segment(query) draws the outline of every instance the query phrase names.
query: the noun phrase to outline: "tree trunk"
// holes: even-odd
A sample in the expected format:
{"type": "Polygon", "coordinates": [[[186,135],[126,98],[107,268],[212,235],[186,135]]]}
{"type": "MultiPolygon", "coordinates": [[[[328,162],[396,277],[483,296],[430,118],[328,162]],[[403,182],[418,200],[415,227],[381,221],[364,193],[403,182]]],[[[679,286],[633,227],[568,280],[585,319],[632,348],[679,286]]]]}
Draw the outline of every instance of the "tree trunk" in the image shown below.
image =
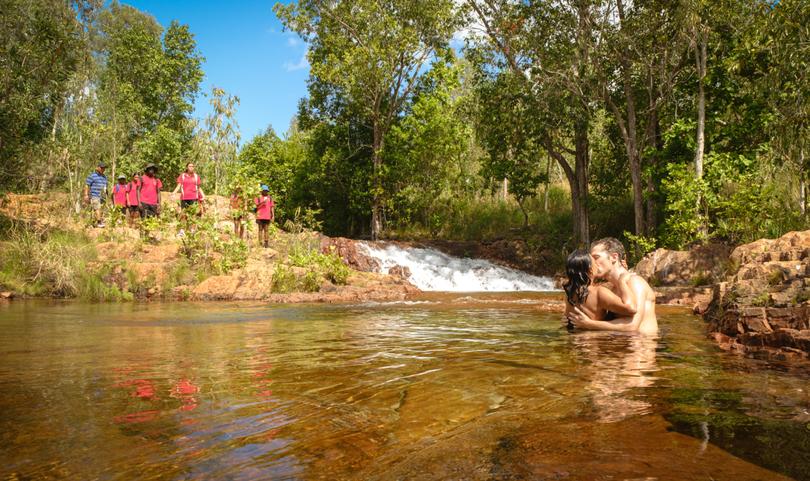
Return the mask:
{"type": "Polygon", "coordinates": [[[705,94],[704,81],[706,74],[706,51],[707,47],[705,38],[701,38],[696,41],[695,52],[698,76],[697,120],[697,131],[695,161],[695,170],[697,179],[701,179],[703,175],[703,163],[705,139],[705,94]]]}
{"type": "MultiPolygon", "coordinates": [[[[629,164],[633,191],[634,217],[635,235],[642,235],[646,232],[645,224],[643,198],[642,169],[638,143],[636,109],[628,55],[628,50],[622,48],[620,54],[620,61],[622,73],[622,78],[626,107],[626,126],[618,108],[613,107],[617,122],[621,129],[629,164]]],[[[617,8],[621,27],[624,31],[624,8],[622,0],[617,0],[617,8]]]]}
{"type": "MultiPolygon", "coordinates": [[[[577,236],[578,240],[583,244],[587,246],[590,242],[588,196],[589,143],[588,134],[588,125],[587,121],[578,121],[575,127],[575,165],[577,208],[576,222],[577,236]]],[[[572,189],[572,197],[575,195],[572,189]]]]}
{"type": "Polygon", "coordinates": [[[661,145],[659,120],[657,110],[657,104],[653,104],[650,109],[647,121],[646,134],[646,145],[655,149],[655,153],[649,158],[648,163],[651,168],[646,179],[647,186],[646,205],[645,235],[652,236],[654,232],[657,222],[655,199],[655,194],[656,188],[654,176],[654,169],[658,162],[658,156],[657,152],[661,150],[663,146],[661,145]]]}
{"type": "Polygon", "coordinates": [[[372,240],[375,241],[379,239],[382,229],[382,187],[381,170],[382,164],[381,151],[383,146],[382,133],[378,122],[375,120],[373,126],[373,147],[372,158],[373,167],[372,176],[372,187],[373,191],[372,204],[371,235],[372,240]]]}
{"type": "Polygon", "coordinates": [[[804,150],[802,145],[799,150],[800,183],[800,207],[801,213],[803,217],[807,215],[807,183],[805,171],[805,167],[804,150]]]}
{"type": "Polygon", "coordinates": [[[544,212],[548,214],[549,208],[549,195],[551,166],[551,156],[547,160],[546,179],[544,197],[544,212]]]}

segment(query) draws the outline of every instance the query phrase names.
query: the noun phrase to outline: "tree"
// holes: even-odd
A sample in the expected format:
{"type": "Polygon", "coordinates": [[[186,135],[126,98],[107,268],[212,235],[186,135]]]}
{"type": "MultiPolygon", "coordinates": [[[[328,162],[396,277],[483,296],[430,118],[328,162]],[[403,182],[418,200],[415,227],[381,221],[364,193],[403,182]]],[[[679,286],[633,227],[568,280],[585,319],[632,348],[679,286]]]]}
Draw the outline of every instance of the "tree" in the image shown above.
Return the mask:
{"type": "Polygon", "coordinates": [[[23,175],[25,165],[23,159],[24,152],[45,139],[51,134],[60,108],[65,100],[71,77],[77,70],[86,52],[86,47],[82,41],[82,32],[78,14],[92,7],[91,2],[77,1],[74,10],[68,2],[56,0],[4,0],[0,9],[0,105],[0,188],[18,188],[29,184],[23,175]]]}
{"type": "Polygon", "coordinates": [[[394,122],[413,93],[413,89],[424,68],[434,55],[446,48],[456,26],[455,6],[452,0],[360,0],[349,2],[329,2],[322,0],[300,0],[290,5],[276,4],[274,10],[286,27],[299,33],[310,45],[308,57],[311,65],[310,87],[320,83],[327,84],[348,103],[355,105],[369,123],[372,134],[371,150],[372,164],[372,176],[371,237],[376,240],[382,232],[384,152],[386,136],[394,122]]]}
{"type": "Polygon", "coordinates": [[[204,142],[206,146],[204,159],[201,163],[202,170],[207,172],[207,176],[214,178],[214,187],[213,191],[216,195],[220,195],[220,188],[224,186],[225,179],[232,169],[236,160],[239,142],[241,136],[237,122],[234,118],[239,99],[240,98],[228,95],[222,88],[212,87],[210,102],[213,111],[205,119],[205,130],[201,133],[205,138],[204,142]]]}
{"type": "Polygon", "coordinates": [[[543,145],[550,156],[561,166],[571,189],[574,237],[578,243],[588,243],[590,239],[588,200],[589,133],[593,112],[596,87],[594,73],[595,16],[598,12],[596,3],[588,0],[572,0],[553,3],[539,2],[513,2],[509,0],[466,0],[473,13],[472,25],[479,25],[484,35],[479,47],[491,49],[492,53],[482,55],[491,68],[511,71],[515,76],[524,80],[524,89],[537,99],[541,116],[536,120],[543,123],[543,145]],[[573,156],[573,166],[568,159],[573,156]]]}

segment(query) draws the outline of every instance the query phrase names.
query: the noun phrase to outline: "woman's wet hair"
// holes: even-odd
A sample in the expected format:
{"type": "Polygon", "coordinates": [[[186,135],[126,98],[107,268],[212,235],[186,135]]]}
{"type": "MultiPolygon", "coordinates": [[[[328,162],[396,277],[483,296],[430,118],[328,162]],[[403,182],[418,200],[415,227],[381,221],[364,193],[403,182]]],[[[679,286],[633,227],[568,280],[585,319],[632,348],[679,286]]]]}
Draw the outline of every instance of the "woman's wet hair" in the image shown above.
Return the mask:
{"type": "Polygon", "coordinates": [[[583,249],[577,249],[568,256],[566,263],[566,270],[567,280],[563,286],[567,298],[567,302],[573,306],[581,305],[586,299],[589,293],[588,288],[591,283],[591,257],[589,252],[583,249]]]}

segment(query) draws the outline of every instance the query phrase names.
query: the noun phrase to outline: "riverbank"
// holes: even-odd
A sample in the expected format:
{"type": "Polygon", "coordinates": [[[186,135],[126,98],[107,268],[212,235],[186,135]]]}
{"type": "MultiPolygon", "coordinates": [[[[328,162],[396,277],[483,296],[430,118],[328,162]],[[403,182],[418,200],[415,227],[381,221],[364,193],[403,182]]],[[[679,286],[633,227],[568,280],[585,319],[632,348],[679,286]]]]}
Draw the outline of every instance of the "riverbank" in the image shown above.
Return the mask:
{"type": "MultiPolygon", "coordinates": [[[[46,196],[8,194],[0,202],[2,237],[0,287],[6,298],[21,297],[77,298],[91,301],[168,300],[266,300],[274,302],[336,302],[366,300],[400,300],[419,291],[401,276],[387,275],[349,266],[346,258],[335,252],[334,241],[295,222],[290,222],[282,229],[272,228],[269,248],[257,247],[254,227],[250,218],[245,241],[235,238],[226,198],[209,195],[206,214],[190,222],[181,218],[173,201],[164,202],[164,210],[159,218],[145,220],[136,228],[127,227],[116,211],[107,216],[108,228],[89,227],[84,215],[70,213],[68,195],[50,194],[46,196]]],[[[164,192],[164,199],[172,198],[164,192]]]]}
{"type": "Polygon", "coordinates": [[[810,360],[810,230],[789,233],[777,239],[763,239],[731,249],[720,245],[697,247],[689,251],[671,251],[659,249],[647,255],[636,267],[636,271],[656,287],[659,302],[693,307],[694,312],[703,316],[709,333],[723,349],[751,356],[804,361],[810,360]]]}

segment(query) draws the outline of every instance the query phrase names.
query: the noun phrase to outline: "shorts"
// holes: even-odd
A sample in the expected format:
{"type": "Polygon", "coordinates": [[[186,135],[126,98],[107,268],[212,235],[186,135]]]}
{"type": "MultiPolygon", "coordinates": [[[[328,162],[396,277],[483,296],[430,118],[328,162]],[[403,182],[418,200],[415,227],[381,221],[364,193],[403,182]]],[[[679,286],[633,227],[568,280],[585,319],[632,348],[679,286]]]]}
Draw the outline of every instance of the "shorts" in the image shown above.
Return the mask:
{"type": "Polygon", "coordinates": [[[142,204],[142,214],[145,218],[152,217],[158,217],[158,205],[148,204],[142,204]]]}
{"type": "Polygon", "coordinates": [[[126,215],[128,211],[128,207],[126,206],[119,206],[121,205],[117,206],[120,210],[123,215],[126,215]]]}
{"type": "Polygon", "coordinates": [[[261,226],[265,226],[270,224],[272,220],[268,219],[256,219],[256,223],[261,226]]]}
{"type": "Polygon", "coordinates": [[[130,214],[139,213],[141,212],[141,208],[138,206],[128,206],[127,209],[130,214]]]}
{"type": "Polygon", "coordinates": [[[90,208],[95,211],[100,210],[102,205],[100,197],[91,197],[90,200],[90,208]]]}
{"type": "Polygon", "coordinates": [[[189,199],[187,200],[182,200],[180,201],[181,205],[181,209],[185,210],[186,209],[198,203],[198,199],[189,199]]]}

